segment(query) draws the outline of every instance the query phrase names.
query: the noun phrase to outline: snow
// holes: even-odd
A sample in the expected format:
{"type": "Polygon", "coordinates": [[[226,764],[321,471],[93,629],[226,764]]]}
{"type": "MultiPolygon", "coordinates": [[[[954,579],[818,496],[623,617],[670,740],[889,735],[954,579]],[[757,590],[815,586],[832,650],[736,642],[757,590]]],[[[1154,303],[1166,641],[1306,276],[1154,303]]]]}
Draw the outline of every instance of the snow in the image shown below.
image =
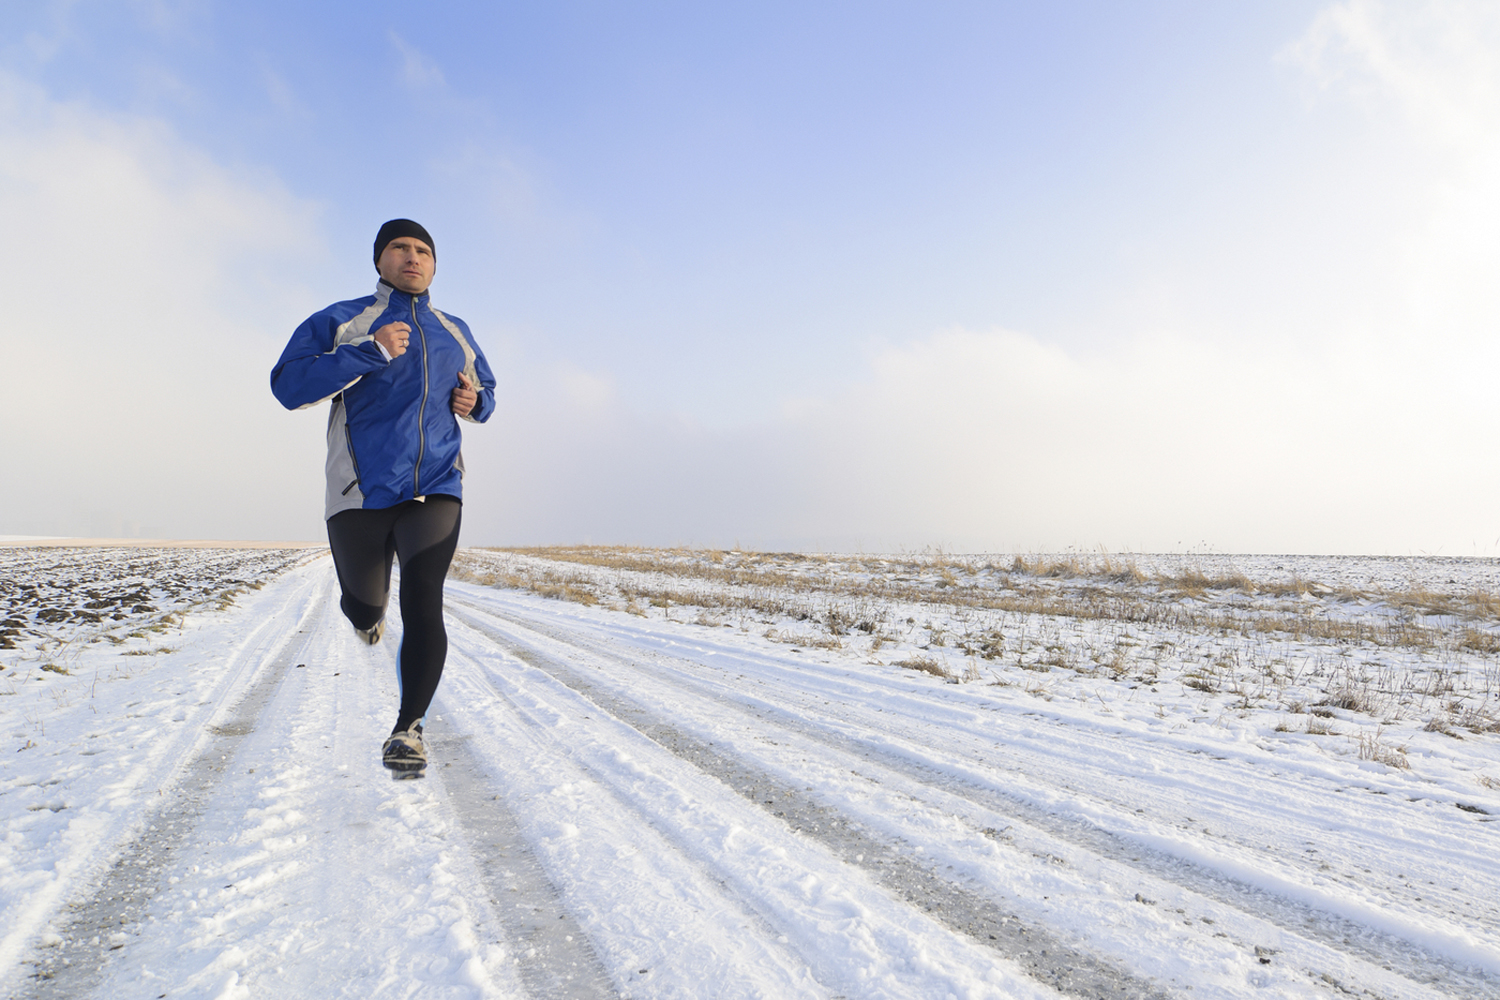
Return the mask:
{"type": "Polygon", "coordinates": [[[449,586],[450,661],[427,727],[433,763],[425,780],[392,782],[377,755],[395,714],[398,614],[379,646],[361,644],[341,616],[327,553],[290,550],[21,547],[0,549],[0,987],[14,997],[852,997],[1487,997],[1500,995],[1500,735],[1490,727],[1499,673],[1482,600],[1500,581],[1488,560],[1195,559],[1190,568],[1212,580],[1240,573],[1262,589],[1183,585],[1181,561],[1142,561],[1136,583],[953,563],[846,561],[766,560],[715,576],[693,552],[641,566],[589,565],[559,557],[466,551],[449,586]],[[1085,595],[1137,617],[1083,614],[1085,595]],[[1318,705],[1352,691],[1368,711],[1318,705]],[[946,677],[898,665],[931,659],[946,677]]]}

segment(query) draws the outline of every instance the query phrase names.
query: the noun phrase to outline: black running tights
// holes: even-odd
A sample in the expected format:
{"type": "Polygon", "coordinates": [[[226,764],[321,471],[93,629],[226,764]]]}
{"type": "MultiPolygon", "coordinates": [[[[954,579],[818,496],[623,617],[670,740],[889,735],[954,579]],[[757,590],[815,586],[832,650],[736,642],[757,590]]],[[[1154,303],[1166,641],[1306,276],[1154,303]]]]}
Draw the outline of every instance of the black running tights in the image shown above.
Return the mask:
{"type": "Polygon", "coordinates": [[[404,730],[424,716],[438,688],[446,656],[447,640],[442,611],[444,581],[458,542],[462,506],[458,498],[435,494],[424,501],[411,500],[389,508],[340,511],[327,521],[329,540],[342,592],[341,608],[355,628],[370,628],[383,617],[389,598],[393,555],[401,559],[400,604],[403,633],[398,656],[401,702],[394,732],[404,730]]]}

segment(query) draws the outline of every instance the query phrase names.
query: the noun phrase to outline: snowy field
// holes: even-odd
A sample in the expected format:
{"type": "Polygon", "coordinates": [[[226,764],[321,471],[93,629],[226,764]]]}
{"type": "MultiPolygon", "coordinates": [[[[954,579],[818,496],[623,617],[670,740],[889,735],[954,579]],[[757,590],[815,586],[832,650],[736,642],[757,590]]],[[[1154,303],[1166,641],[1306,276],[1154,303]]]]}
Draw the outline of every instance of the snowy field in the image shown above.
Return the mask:
{"type": "Polygon", "coordinates": [[[398,614],[381,646],[362,646],[340,615],[331,561],[317,550],[18,547],[0,550],[0,995],[19,998],[218,997],[1254,997],[1500,997],[1500,564],[1484,560],[1177,557],[842,557],[623,549],[463,550],[449,586],[449,669],[427,724],[432,765],[424,781],[391,782],[377,756],[395,713],[398,614]]]}

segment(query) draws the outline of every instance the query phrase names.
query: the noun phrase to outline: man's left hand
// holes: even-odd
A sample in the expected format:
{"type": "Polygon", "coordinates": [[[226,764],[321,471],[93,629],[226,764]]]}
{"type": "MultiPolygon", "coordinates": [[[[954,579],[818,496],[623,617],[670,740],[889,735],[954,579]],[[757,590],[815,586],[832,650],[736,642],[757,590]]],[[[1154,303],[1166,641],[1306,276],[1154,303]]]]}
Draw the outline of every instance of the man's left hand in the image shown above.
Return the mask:
{"type": "Polygon", "coordinates": [[[477,402],[478,396],[471,381],[464,373],[460,372],[458,376],[460,385],[452,391],[451,400],[451,409],[458,417],[467,417],[473,409],[477,402]]]}

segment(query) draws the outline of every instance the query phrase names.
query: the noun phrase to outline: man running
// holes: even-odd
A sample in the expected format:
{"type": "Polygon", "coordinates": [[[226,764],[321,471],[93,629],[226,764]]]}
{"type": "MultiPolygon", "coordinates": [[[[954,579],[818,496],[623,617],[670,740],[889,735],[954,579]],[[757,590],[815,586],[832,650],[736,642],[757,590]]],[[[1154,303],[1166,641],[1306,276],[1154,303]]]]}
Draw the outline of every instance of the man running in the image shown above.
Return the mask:
{"type": "Polygon", "coordinates": [[[327,432],[325,520],[342,595],[340,608],[365,642],[380,641],[389,594],[393,555],[400,558],[402,639],[397,659],[401,702],[395,725],[382,750],[383,765],[401,776],[420,776],[426,765],[422,722],[437,688],[446,657],[447,639],[442,615],[443,585],[459,536],[463,469],[457,418],[483,423],[494,412],[494,376],[464,321],[432,308],[428,292],[435,270],[435,243],[423,226],[403,218],[382,224],[374,244],[374,262],[380,278],[374,295],[333,304],[299,325],[271,374],[272,392],[287,409],[301,409],[332,400],[327,432]]]}

